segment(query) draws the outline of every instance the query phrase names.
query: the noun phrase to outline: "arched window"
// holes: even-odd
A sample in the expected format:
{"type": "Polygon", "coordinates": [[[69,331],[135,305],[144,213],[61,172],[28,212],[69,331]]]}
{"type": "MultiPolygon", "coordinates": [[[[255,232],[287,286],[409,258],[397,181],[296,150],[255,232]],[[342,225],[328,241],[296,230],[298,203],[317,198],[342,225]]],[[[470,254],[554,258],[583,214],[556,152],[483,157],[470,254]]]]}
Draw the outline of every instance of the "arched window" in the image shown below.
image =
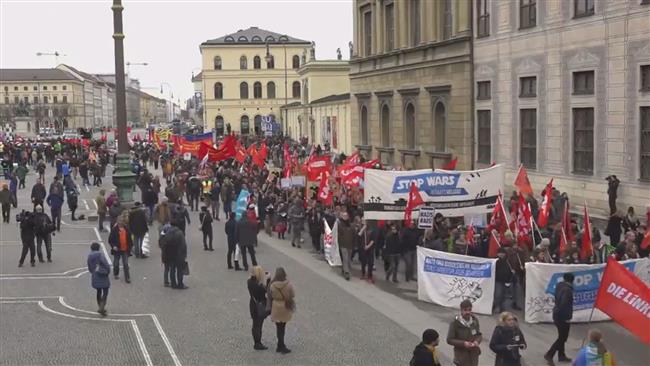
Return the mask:
{"type": "Polygon", "coordinates": [[[240,82],[240,98],[243,99],[248,99],[248,85],[246,82],[242,82],[241,84],[240,82]]]}
{"type": "Polygon", "coordinates": [[[224,134],[224,120],[222,116],[217,116],[215,119],[215,127],[216,133],[219,137],[220,136],[224,134]]]}
{"type": "Polygon", "coordinates": [[[434,114],[434,147],[436,152],[444,152],[446,149],[446,122],[447,118],[445,105],[441,102],[438,102],[435,107],[434,114]]]}
{"type": "Polygon", "coordinates": [[[222,83],[218,82],[217,81],[214,85],[214,99],[223,99],[223,87],[222,83]]]}
{"type": "Polygon", "coordinates": [[[240,133],[243,135],[249,134],[249,117],[245,115],[244,114],[241,118],[240,123],[240,133]]]}
{"type": "Polygon", "coordinates": [[[273,55],[269,55],[267,61],[267,69],[274,69],[274,59],[273,55]]]}
{"type": "Polygon", "coordinates": [[[275,83],[273,82],[268,82],[267,85],[267,98],[270,99],[274,99],[276,96],[276,92],[275,83]]]}
{"type": "Polygon", "coordinates": [[[294,69],[298,69],[300,66],[300,59],[298,55],[294,55],[292,59],[292,68],[294,69]]]}
{"type": "Polygon", "coordinates": [[[245,70],[243,69],[247,69],[247,60],[246,56],[242,55],[240,58],[240,69],[245,70]]]}
{"type": "Polygon", "coordinates": [[[215,56],[213,60],[214,68],[214,70],[221,70],[222,68],[222,62],[220,56],[215,56]]]}
{"type": "Polygon", "coordinates": [[[258,136],[262,134],[262,119],[261,115],[255,115],[254,120],[254,131],[257,136],[258,134],[258,136]]]}
{"type": "Polygon", "coordinates": [[[369,141],[368,134],[369,136],[368,125],[368,115],[366,106],[362,106],[361,108],[360,117],[361,124],[360,128],[361,132],[361,144],[364,145],[368,145],[369,143],[368,139],[369,141]]]}
{"type": "Polygon", "coordinates": [[[261,69],[261,60],[259,56],[254,56],[254,69],[261,69]]]}
{"type": "Polygon", "coordinates": [[[389,147],[391,142],[390,125],[390,109],[388,105],[384,104],[381,110],[381,142],[383,147],[389,147]]]}
{"type": "Polygon", "coordinates": [[[405,144],[408,149],[415,149],[416,141],[415,143],[416,138],[415,119],[415,108],[412,103],[408,103],[405,110],[404,120],[405,144]]]}
{"type": "Polygon", "coordinates": [[[296,81],[292,83],[292,97],[295,98],[300,98],[301,91],[300,82],[298,81],[296,81]]]}
{"type": "Polygon", "coordinates": [[[254,85],[254,96],[252,96],[256,99],[258,99],[262,98],[262,84],[259,82],[255,82],[254,85]]]}

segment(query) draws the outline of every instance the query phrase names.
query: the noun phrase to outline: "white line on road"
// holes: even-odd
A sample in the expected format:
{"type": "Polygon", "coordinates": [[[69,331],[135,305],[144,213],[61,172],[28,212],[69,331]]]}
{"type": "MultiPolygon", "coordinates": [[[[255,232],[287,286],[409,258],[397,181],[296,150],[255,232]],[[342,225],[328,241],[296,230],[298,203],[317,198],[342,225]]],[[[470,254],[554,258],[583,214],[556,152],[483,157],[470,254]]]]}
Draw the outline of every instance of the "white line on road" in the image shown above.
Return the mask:
{"type": "Polygon", "coordinates": [[[86,190],[88,191],[86,192],[90,192],[90,190],[88,186],[89,185],[84,185],[86,190]]]}
{"type": "Polygon", "coordinates": [[[101,236],[97,227],[93,227],[93,229],[97,238],[98,242],[101,246],[103,252],[110,266],[111,265],[112,267],[112,261],[109,255],[108,254],[106,247],[103,241],[102,240],[101,236]]]}
{"type": "Polygon", "coordinates": [[[91,201],[94,205],[96,210],[98,209],[98,207],[97,203],[94,199],[91,201]]]}
{"type": "MultiPolygon", "coordinates": [[[[86,269],[86,267],[78,267],[80,268],[76,268],[60,273],[39,273],[27,274],[27,275],[31,276],[35,276],[60,275],[67,275],[71,273],[86,269]]],[[[1,274],[0,274],[0,277],[11,276],[22,276],[26,274],[1,274]]]]}
{"type": "Polygon", "coordinates": [[[86,209],[86,210],[90,210],[89,206],[86,200],[87,199],[83,199],[83,203],[86,209]]]}

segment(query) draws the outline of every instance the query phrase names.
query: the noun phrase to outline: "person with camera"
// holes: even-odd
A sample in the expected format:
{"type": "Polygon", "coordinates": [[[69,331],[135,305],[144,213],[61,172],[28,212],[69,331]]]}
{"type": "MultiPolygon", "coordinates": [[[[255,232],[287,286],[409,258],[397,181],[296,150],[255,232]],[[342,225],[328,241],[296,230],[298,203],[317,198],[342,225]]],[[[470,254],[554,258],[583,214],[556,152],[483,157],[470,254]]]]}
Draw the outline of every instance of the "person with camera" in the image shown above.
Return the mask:
{"type": "Polygon", "coordinates": [[[56,229],[54,224],[48,215],[43,211],[43,207],[40,205],[35,206],[34,221],[34,228],[36,240],[36,251],[40,263],[44,263],[43,257],[42,248],[43,242],[45,245],[47,262],[51,263],[52,242],[51,235],[56,229]]]}
{"type": "Polygon", "coordinates": [[[528,348],[523,334],[518,326],[517,318],[511,312],[504,312],[500,314],[500,321],[494,330],[490,342],[490,348],[496,355],[495,362],[495,366],[521,366],[521,356],[518,351],[528,348]]]}
{"type": "Polygon", "coordinates": [[[110,266],[105,256],[100,250],[100,244],[94,241],[91,245],[91,252],[88,256],[87,261],[88,270],[91,274],[91,285],[96,291],[96,296],[98,307],[97,312],[103,316],[107,315],[105,308],[110,285],[110,281],[109,277],[110,271],[110,266]]]}
{"type": "Polygon", "coordinates": [[[252,334],[254,342],[254,350],[264,350],[269,349],[261,342],[262,336],[263,322],[269,314],[267,303],[267,291],[270,280],[267,272],[266,274],[261,266],[253,266],[251,272],[251,276],[247,281],[247,287],[250,295],[249,308],[253,324],[252,325],[252,334]]]}
{"type": "Polygon", "coordinates": [[[108,241],[111,247],[111,253],[114,257],[113,262],[113,271],[115,279],[119,279],[119,263],[121,258],[123,266],[125,282],[130,284],[130,276],[128,258],[131,254],[131,250],[133,245],[130,233],[123,219],[119,218],[115,226],[112,227],[109,236],[108,241]]]}
{"type": "Polygon", "coordinates": [[[620,180],[618,179],[616,175],[611,175],[605,178],[608,183],[608,188],[607,192],[608,196],[608,200],[610,211],[610,215],[617,212],[616,202],[617,198],[617,191],[620,184],[620,180]]]}
{"type": "Polygon", "coordinates": [[[23,210],[20,214],[17,215],[16,220],[20,225],[20,231],[22,246],[22,251],[18,267],[22,267],[25,259],[29,250],[30,256],[30,263],[33,268],[35,265],[35,246],[34,241],[35,237],[34,228],[34,214],[31,212],[23,210]]]}

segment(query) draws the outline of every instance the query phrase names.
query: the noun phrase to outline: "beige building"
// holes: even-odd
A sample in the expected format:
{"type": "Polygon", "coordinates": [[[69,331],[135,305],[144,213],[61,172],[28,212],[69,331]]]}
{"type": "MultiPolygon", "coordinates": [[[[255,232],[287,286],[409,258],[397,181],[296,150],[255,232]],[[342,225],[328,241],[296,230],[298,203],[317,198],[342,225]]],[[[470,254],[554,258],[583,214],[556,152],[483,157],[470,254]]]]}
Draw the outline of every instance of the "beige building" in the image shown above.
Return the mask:
{"type": "Polygon", "coordinates": [[[350,154],[353,149],[350,126],[351,126],[349,65],[348,61],[338,60],[311,60],[301,66],[298,72],[301,89],[295,91],[297,95],[301,96],[301,100],[282,107],[282,115],[287,121],[287,134],[296,140],[306,136],[310,142],[323,145],[328,144],[333,152],[350,154]]]}
{"type": "Polygon", "coordinates": [[[471,47],[470,12],[471,1],[467,0],[412,1],[372,0],[355,0],[353,6],[353,55],[350,62],[352,141],[370,157],[380,157],[385,164],[407,168],[426,167],[439,167],[453,157],[459,157],[459,169],[467,169],[473,166],[472,150],[473,142],[471,70],[470,51],[471,47]]]}
{"type": "Polygon", "coordinates": [[[152,124],[164,123],[168,122],[166,115],[167,111],[166,101],[139,90],[135,93],[138,95],[140,103],[140,120],[143,127],[152,124]]]}
{"type": "Polygon", "coordinates": [[[279,120],[280,106],[299,100],[300,84],[298,70],[306,60],[308,51],[313,56],[313,48],[310,42],[264,30],[256,27],[252,27],[219,38],[206,41],[201,44],[202,70],[201,74],[204,117],[206,129],[216,128],[218,134],[223,134],[229,125],[231,130],[242,134],[261,133],[262,116],[270,116],[279,120]]]}
{"type": "Polygon", "coordinates": [[[115,87],[105,82],[96,76],[91,74],[86,73],[66,64],[60,64],[56,68],[70,73],[83,82],[83,92],[84,114],[85,121],[83,126],[77,126],[75,127],[94,128],[101,128],[107,126],[112,126],[115,117],[114,108],[114,95],[115,87]]]}
{"type": "Polygon", "coordinates": [[[622,181],[618,193],[618,210],[634,205],[642,216],[650,202],[650,37],[650,0],[614,1],[575,0],[553,1],[515,1],[475,0],[474,77],[475,81],[477,133],[476,160],[479,165],[486,165],[493,161],[505,164],[508,169],[505,182],[512,182],[520,163],[526,167],[535,190],[538,194],[552,177],[558,190],[568,193],[573,205],[580,206],[586,201],[593,215],[609,216],[606,177],[613,173],[622,181]]]}
{"type": "Polygon", "coordinates": [[[89,122],[85,116],[84,89],[84,84],[83,80],[69,72],[58,69],[0,69],[0,91],[3,95],[0,99],[0,124],[15,124],[15,118],[20,116],[32,118],[29,124],[29,132],[37,132],[39,127],[52,127],[58,130],[87,126],[89,122]]]}

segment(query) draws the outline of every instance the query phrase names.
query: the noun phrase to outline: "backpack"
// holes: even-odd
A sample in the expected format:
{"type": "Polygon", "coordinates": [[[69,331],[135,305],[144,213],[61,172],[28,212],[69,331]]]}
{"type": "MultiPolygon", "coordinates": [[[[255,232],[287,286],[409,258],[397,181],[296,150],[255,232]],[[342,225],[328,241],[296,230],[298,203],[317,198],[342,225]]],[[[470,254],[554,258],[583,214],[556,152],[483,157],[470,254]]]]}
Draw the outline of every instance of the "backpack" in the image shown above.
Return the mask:
{"type": "Polygon", "coordinates": [[[170,221],[171,225],[178,227],[183,227],[185,223],[185,220],[184,211],[181,206],[177,205],[177,206],[171,208],[171,219],[170,221]]]}
{"type": "Polygon", "coordinates": [[[38,234],[48,234],[51,230],[50,231],[52,224],[48,225],[48,217],[44,214],[37,214],[34,220],[34,224],[35,230],[38,234]]]}

